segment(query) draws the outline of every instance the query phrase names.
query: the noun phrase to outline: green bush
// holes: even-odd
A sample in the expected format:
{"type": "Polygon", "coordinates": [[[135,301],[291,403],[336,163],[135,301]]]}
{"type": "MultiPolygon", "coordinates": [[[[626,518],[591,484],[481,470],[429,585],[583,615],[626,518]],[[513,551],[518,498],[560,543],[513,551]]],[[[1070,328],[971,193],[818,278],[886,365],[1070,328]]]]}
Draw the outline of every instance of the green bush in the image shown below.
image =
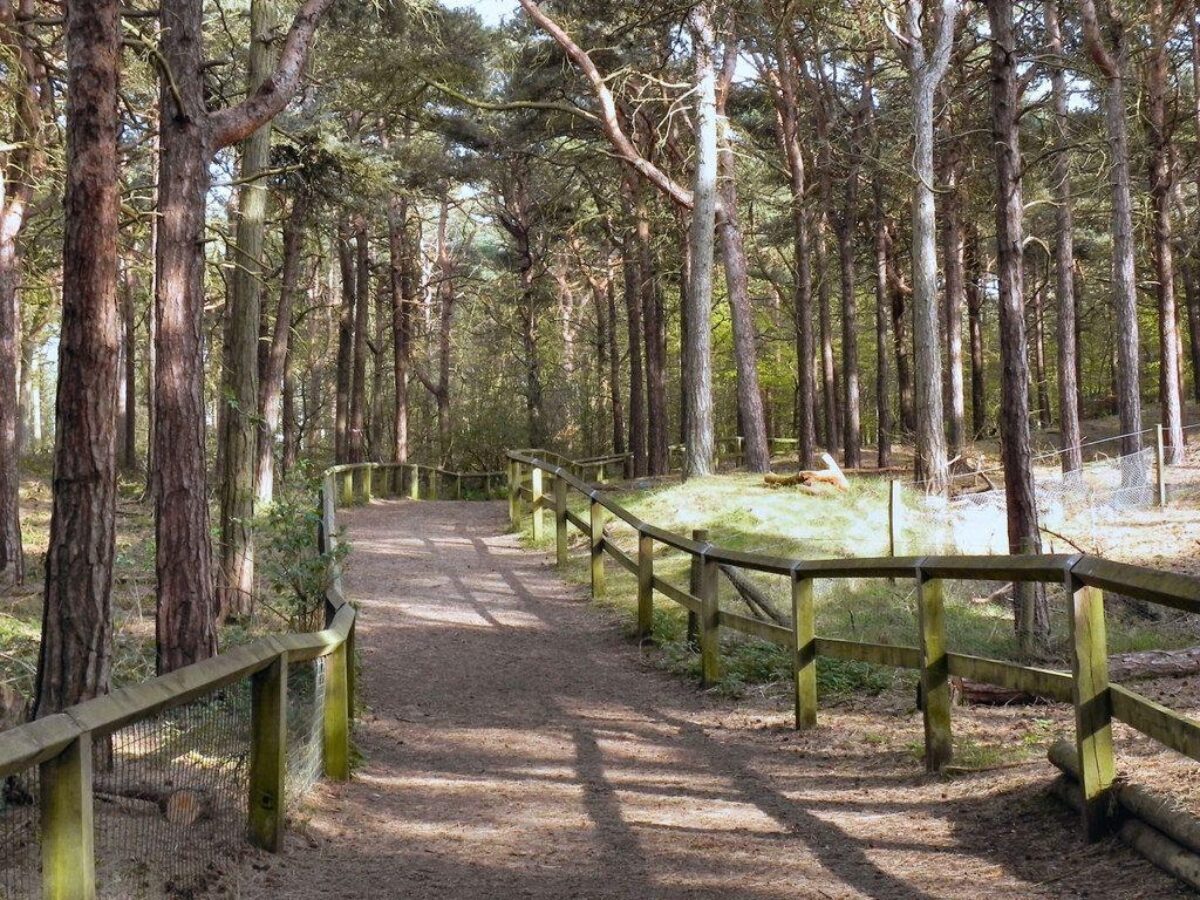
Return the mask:
{"type": "Polygon", "coordinates": [[[350,551],[348,545],[340,539],[333,541],[334,549],[319,553],[317,542],[321,519],[316,500],[322,479],[309,466],[301,465],[278,491],[273,503],[259,516],[256,527],[259,548],[260,604],[287,621],[291,629],[298,631],[316,630],[323,625],[325,595],[332,583],[336,568],[350,551]]]}

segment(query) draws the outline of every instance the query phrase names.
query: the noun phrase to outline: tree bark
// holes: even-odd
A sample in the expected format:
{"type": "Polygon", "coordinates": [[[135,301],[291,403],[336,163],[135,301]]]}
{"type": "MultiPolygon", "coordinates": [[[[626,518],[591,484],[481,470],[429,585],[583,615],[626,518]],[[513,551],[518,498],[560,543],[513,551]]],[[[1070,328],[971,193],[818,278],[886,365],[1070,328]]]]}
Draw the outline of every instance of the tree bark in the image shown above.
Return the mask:
{"type": "Polygon", "coordinates": [[[305,0],[295,14],[273,73],[240,104],[211,112],[207,109],[204,49],[204,5],[202,0],[165,0],[161,5],[161,63],[171,77],[162,79],[160,94],[160,167],[155,299],[158,331],[155,370],[156,564],[158,583],[156,638],[158,671],[164,673],[211,656],[217,648],[205,460],[203,381],[204,242],[205,208],[211,158],[216,151],[248,137],[280,111],[298,88],[317,24],[333,0],[305,0]]]}
{"type": "Polygon", "coordinates": [[[916,477],[930,494],[944,494],[949,486],[949,476],[942,394],[942,372],[938,320],[936,237],[933,152],[934,98],[948,65],[959,8],[959,0],[942,0],[935,44],[931,52],[927,53],[922,32],[923,4],[914,0],[906,0],[905,54],[913,88],[912,121],[915,141],[913,163],[915,180],[912,213],[913,320],[916,424],[916,477]]]}
{"type": "Polygon", "coordinates": [[[975,226],[969,226],[965,249],[965,293],[968,317],[969,348],[971,363],[971,421],[972,433],[978,440],[988,428],[987,417],[986,378],[983,343],[983,311],[985,299],[981,284],[983,274],[980,269],[979,237],[975,226]]]}
{"type": "Polygon", "coordinates": [[[283,257],[278,304],[266,361],[261,379],[258,406],[260,420],[257,445],[257,504],[264,506],[272,502],[274,494],[275,445],[283,414],[283,400],[286,364],[290,344],[296,296],[299,290],[304,234],[310,203],[308,195],[302,188],[294,194],[290,212],[283,232],[283,257]]]}
{"type": "MultiPolygon", "coordinates": [[[[1022,164],[1019,141],[1020,96],[1018,83],[1012,0],[987,0],[992,43],[991,60],[992,125],[996,170],[996,217],[1000,347],[1002,360],[1000,434],[1004,473],[1009,551],[1014,554],[1039,553],[1041,546],[1033,475],[1029,420],[1029,378],[1023,290],[1023,233],[1022,164]]],[[[1028,584],[1016,584],[1015,627],[1024,652],[1030,653],[1049,636],[1049,609],[1045,593],[1028,584]]]]}
{"type": "Polygon", "coordinates": [[[53,493],[39,660],[33,716],[51,715],[72,704],[108,692],[112,649],[111,597],[117,486],[117,405],[120,377],[118,369],[120,322],[117,293],[119,185],[118,152],[118,87],[121,52],[120,7],[116,0],[73,0],[67,5],[66,44],[68,67],[66,123],[67,145],[63,257],[63,304],[60,336],[53,493]]]}
{"type": "Polygon", "coordinates": [[[636,192],[636,232],[637,237],[640,303],[644,333],[646,387],[647,393],[647,465],[650,476],[666,474],[668,467],[669,426],[667,411],[667,388],[665,350],[663,342],[662,302],[650,233],[648,214],[640,190],[636,192]]]}
{"type": "Polygon", "coordinates": [[[394,402],[392,442],[392,460],[398,463],[407,463],[409,455],[409,393],[408,386],[411,346],[412,312],[416,301],[411,241],[408,229],[408,199],[394,192],[389,200],[389,252],[392,304],[392,323],[394,402]]]}
{"type": "Polygon", "coordinates": [[[743,236],[739,221],[736,166],[726,113],[726,102],[736,66],[740,44],[734,35],[726,34],[723,63],[717,98],[719,191],[724,214],[717,222],[717,231],[720,242],[730,311],[741,433],[744,439],[744,465],[749,472],[766,473],[771,463],[757,363],[757,333],[749,287],[747,260],[743,236]]]}
{"type": "MultiPolygon", "coordinates": [[[[270,125],[263,125],[241,144],[240,191],[233,258],[232,286],[226,311],[227,322],[222,374],[223,432],[220,436],[223,464],[220,480],[220,575],[219,588],[220,618],[245,619],[252,611],[255,591],[253,522],[256,494],[256,463],[259,459],[259,341],[264,273],[263,249],[268,197],[267,185],[263,174],[270,166],[270,125]]],[[[276,18],[272,0],[252,0],[250,7],[250,38],[247,73],[247,94],[252,94],[267,79],[273,66],[272,41],[276,18]]]]}
{"type": "Polygon", "coordinates": [[[896,361],[896,375],[901,428],[908,434],[915,433],[915,389],[912,362],[913,348],[910,325],[911,317],[907,312],[912,294],[911,286],[906,283],[901,274],[895,246],[895,223],[886,219],[884,228],[887,238],[886,246],[888,278],[894,349],[896,361]]]}
{"type": "Polygon", "coordinates": [[[352,376],[354,365],[354,328],[356,312],[357,278],[349,223],[344,214],[339,221],[337,245],[341,287],[341,299],[339,316],[335,406],[335,460],[339,463],[349,462],[350,401],[352,376]]]}
{"type": "Polygon", "coordinates": [[[1140,345],[1136,298],[1135,255],[1125,99],[1126,36],[1124,22],[1118,16],[1106,15],[1103,30],[1107,32],[1107,41],[1103,35],[1094,0],[1079,0],[1085,46],[1100,70],[1105,83],[1105,122],[1109,151],[1109,175],[1112,199],[1111,228],[1113,239],[1112,275],[1112,305],[1115,325],[1116,379],[1117,411],[1121,434],[1119,447],[1121,455],[1130,458],[1122,468],[1122,486],[1140,486],[1148,480],[1145,466],[1138,462],[1143,444],[1141,432],[1140,345]]]}
{"type": "Polygon", "coordinates": [[[1056,326],[1059,415],[1061,438],[1061,464],[1065,476],[1082,470],[1080,411],[1078,400],[1079,385],[1076,376],[1079,349],[1076,342],[1076,304],[1074,278],[1074,254],[1070,143],[1065,64],[1057,0],[1044,0],[1043,13],[1049,52],[1055,59],[1051,69],[1051,86],[1054,121],[1055,157],[1051,176],[1055,203],[1055,241],[1054,245],[1057,322],[1056,326]]]}
{"type": "Polygon", "coordinates": [[[711,335],[714,247],[714,230],[716,222],[718,161],[717,155],[716,78],[714,59],[715,38],[709,2],[700,2],[689,12],[688,25],[693,40],[694,62],[696,153],[692,218],[689,231],[690,275],[687,294],[687,333],[685,343],[689,372],[686,397],[688,413],[684,477],[704,477],[715,473],[715,445],[713,415],[711,335]]]}
{"type": "Polygon", "coordinates": [[[607,320],[609,324],[607,335],[608,342],[607,353],[609,368],[608,373],[612,430],[612,449],[614,454],[622,454],[626,452],[624,414],[621,389],[619,343],[617,335],[618,329],[617,325],[618,317],[613,265],[610,259],[610,268],[606,279],[604,300],[607,307],[607,320]]]}
{"type": "Polygon", "coordinates": [[[366,217],[358,216],[354,224],[356,273],[355,310],[353,333],[353,363],[351,371],[349,402],[349,421],[347,439],[347,455],[351,463],[366,462],[366,365],[370,304],[370,260],[366,217]]]}
{"type": "MultiPolygon", "coordinates": [[[[960,139],[952,136],[945,163],[946,180],[944,190],[943,256],[945,273],[945,318],[948,373],[946,399],[948,410],[948,453],[952,458],[962,453],[965,442],[965,408],[962,336],[962,314],[965,298],[964,255],[964,235],[960,181],[963,163],[960,139]]],[[[949,122],[947,127],[954,128],[953,122],[949,122]]]]}
{"type": "Polygon", "coordinates": [[[641,313],[640,270],[635,233],[632,229],[626,232],[623,243],[623,291],[626,308],[628,341],[629,371],[629,437],[633,463],[632,475],[643,478],[647,473],[647,461],[645,398],[642,359],[642,317],[641,313]]]}
{"type": "Polygon", "coordinates": [[[122,270],[122,314],[124,331],[123,346],[124,376],[120,447],[121,451],[121,467],[127,472],[137,472],[136,436],[137,408],[136,378],[137,364],[136,341],[136,317],[134,299],[134,281],[127,266],[122,270]]]}
{"type": "Polygon", "coordinates": [[[1156,278],[1155,289],[1158,305],[1159,333],[1161,418],[1166,446],[1166,464],[1177,465],[1184,461],[1184,445],[1180,366],[1181,348],[1175,292],[1175,274],[1171,201],[1174,185],[1172,136],[1173,126],[1167,115],[1168,69],[1168,42],[1171,38],[1175,23],[1174,15],[1166,13],[1162,0],[1149,0],[1148,7],[1151,29],[1150,56],[1146,67],[1147,89],[1147,126],[1150,151],[1149,174],[1152,215],[1152,241],[1156,278]]]}

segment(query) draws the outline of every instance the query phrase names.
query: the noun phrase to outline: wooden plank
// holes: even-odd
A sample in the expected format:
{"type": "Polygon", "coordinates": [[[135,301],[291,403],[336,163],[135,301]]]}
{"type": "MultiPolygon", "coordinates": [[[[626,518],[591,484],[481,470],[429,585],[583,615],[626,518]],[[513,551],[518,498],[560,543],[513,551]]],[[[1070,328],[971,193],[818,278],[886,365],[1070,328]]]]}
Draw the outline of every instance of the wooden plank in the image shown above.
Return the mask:
{"type": "Polygon", "coordinates": [[[717,615],[718,625],[723,626],[782,647],[789,648],[794,647],[794,637],[791,629],[780,625],[750,616],[725,610],[719,610],[717,615]]]}
{"type": "Polygon", "coordinates": [[[950,732],[950,679],[949,662],[946,658],[946,609],[944,605],[944,592],[940,578],[931,577],[921,564],[917,568],[917,622],[920,634],[920,688],[922,692],[922,713],[925,729],[925,772],[940,772],[954,754],[954,744],[950,732]]]}
{"type": "Polygon", "coordinates": [[[590,522],[588,531],[590,546],[590,573],[591,595],[594,600],[603,597],[605,592],[605,584],[603,559],[604,539],[603,535],[604,513],[604,508],[593,498],[589,505],[590,522]]]}
{"type": "Polygon", "coordinates": [[[692,613],[698,613],[701,607],[701,602],[699,598],[671,584],[655,574],[653,578],[653,588],[666,597],[679,604],[692,613]]]}
{"type": "Polygon", "coordinates": [[[45,900],[91,900],[96,897],[94,835],[92,735],[84,733],[79,735],[57,755],[41,763],[39,776],[40,794],[40,836],[42,863],[42,895],[45,900]]]}
{"type": "Polygon", "coordinates": [[[585,535],[590,533],[590,526],[583,518],[568,510],[565,515],[567,521],[585,535]]]}
{"type": "Polygon", "coordinates": [[[719,639],[718,581],[719,565],[714,559],[701,558],[700,568],[699,593],[701,608],[698,615],[702,684],[706,686],[714,685],[719,679],[721,667],[719,639]]]}
{"type": "Polygon", "coordinates": [[[920,565],[927,577],[940,579],[1013,581],[1061,584],[1065,571],[1075,557],[1063,554],[1044,554],[1040,555],[1020,555],[930,556],[922,559],[920,565]]]}
{"type": "Polygon", "coordinates": [[[1123,722],[1172,749],[1195,760],[1200,761],[1200,722],[1178,713],[1146,697],[1120,685],[1109,686],[1113,717],[1123,722]]]}
{"type": "Polygon", "coordinates": [[[815,636],[814,587],[811,579],[792,574],[792,599],[793,627],[792,634],[795,718],[797,730],[816,726],[818,705],[816,673],[817,646],[815,636]]]}
{"type": "Polygon", "coordinates": [[[1083,556],[1077,560],[1071,570],[1072,575],[1084,584],[1104,590],[1189,612],[1200,613],[1200,578],[1100,559],[1095,557],[1083,556]]]}
{"type": "Polygon", "coordinates": [[[287,674],[288,660],[286,652],[279,655],[270,666],[254,675],[251,684],[251,729],[248,810],[248,836],[251,844],[272,853],[282,850],[285,821],[285,795],[287,724],[287,674]]]}
{"type": "Polygon", "coordinates": [[[0,732],[0,778],[19,773],[62,752],[82,732],[77,723],[69,716],[61,713],[52,715],[0,732]]]}
{"type": "Polygon", "coordinates": [[[916,568],[918,620],[920,638],[922,703],[925,743],[925,765],[928,772],[939,772],[952,758],[952,741],[950,715],[949,669],[946,653],[944,618],[944,592],[941,580],[930,576],[922,565],[916,568]]]}
{"type": "Polygon", "coordinates": [[[917,670],[921,669],[921,654],[919,648],[900,645],[888,645],[831,638],[817,637],[814,640],[817,656],[850,661],[856,661],[891,667],[917,670]]]}
{"type": "Polygon", "coordinates": [[[349,663],[347,646],[344,641],[328,658],[325,667],[325,687],[323,731],[324,772],[331,780],[346,781],[350,779],[350,754],[348,669],[349,663]]]}
{"type": "Polygon", "coordinates": [[[1081,765],[1080,778],[1084,802],[1083,821],[1086,837],[1093,842],[1104,837],[1113,829],[1112,802],[1112,786],[1115,775],[1112,730],[1112,695],[1108,682],[1106,634],[1102,590],[1083,584],[1071,574],[1065,580],[1071,604],[1070,630],[1073,650],[1074,704],[1076,727],[1076,748],[1081,765]]]}
{"type": "Polygon", "coordinates": [[[624,569],[634,575],[638,575],[638,563],[629,555],[622,550],[609,538],[604,538],[602,546],[604,551],[620,565],[624,569]]]}
{"type": "Polygon", "coordinates": [[[567,482],[559,476],[554,476],[555,521],[556,541],[556,559],[558,567],[565,567],[569,560],[567,496],[567,482]]]}
{"type": "Polygon", "coordinates": [[[639,531],[638,540],[638,558],[637,577],[638,581],[637,610],[638,637],[644,640],[650,636],[653,628],[653,616],[654,546],[653,539],[639,531]]]}
{"type": "Polygon", "coordinates": [[[535,543],[540,543],[543,537],[544,529],[543,488],[543,470],[535,467],[531,472],[531,486],[529,493],[532,505],[532,537],[535,543]]]}
{"type": "Polygon", "coordinates": [[[1073,698],[1072,676],[1065,672],[1029,667],[1011,662],[953,653],[946,653],[950,675],[996,685],[1032,695],[1070,703],[1073,698]]]}

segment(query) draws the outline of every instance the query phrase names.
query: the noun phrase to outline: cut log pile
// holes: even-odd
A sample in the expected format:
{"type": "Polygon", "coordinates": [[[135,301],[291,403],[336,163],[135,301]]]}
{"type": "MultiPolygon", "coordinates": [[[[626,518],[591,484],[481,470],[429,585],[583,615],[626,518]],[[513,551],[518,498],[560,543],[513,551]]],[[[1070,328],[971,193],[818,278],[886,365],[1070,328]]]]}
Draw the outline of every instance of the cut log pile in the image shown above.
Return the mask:
{"type": "MultiPolygon", "coordinates": [[[[1200,822],[1170,800],[1140,785],[1119,781],[1112,788],[1117,807],[1117,835],[1123,841],[1159,867],[1195,889],[1200,891],[1200,822]]],[[[1050,747],[1048,754],[1050,760],[1063,774],[1051,785],[1055,795],[1074,808],[1081,809],[1083,804],[1079,781],[1079,759],[1075,748],[1067,741],[1059,741],[1050,747]]]]}
{"type": "Polygon", "coordinates": [[[174,824],[193,825],[208,816],[212,807],[210,795],[206,790],[196,788],[165,786],[143,783],[121,783],[107,779],[96,779],[95,790],[97,795],[114,799],[130,800],[155,804],[166,820],[174,824]]]}

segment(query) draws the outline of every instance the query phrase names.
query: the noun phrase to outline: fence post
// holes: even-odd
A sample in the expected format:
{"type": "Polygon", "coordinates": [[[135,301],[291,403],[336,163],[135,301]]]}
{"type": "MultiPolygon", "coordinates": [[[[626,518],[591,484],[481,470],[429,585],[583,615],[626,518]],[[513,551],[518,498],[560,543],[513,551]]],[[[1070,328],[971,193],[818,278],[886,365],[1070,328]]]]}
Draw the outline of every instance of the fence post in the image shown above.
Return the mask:
{"type": "Polygon", "coordinates": [[[337,475],[341,480],[341,505],[346,506],[353,505],[354,499],[352,474],[348,471],[342,471],[337,475]]]}
{"type": "Polygon", "coordinates": [[[249,776],[248,837],[253,845],[271,852],[279,852],[282,848],[284,829],[287,723],[287,652],[283,650],[268,667],[254,674],[251,681],[251,738],[249,776]]]}
{"type": "Polygon", "coordinates": [[[1157,424],[1156,429],[1155,460],[1156,464],[1156,481],[1158,504],[1162,508],[1167,505],[1167,495],[1165,475],[1166,466],[1164,432],[1162,424],[1157,424]]]}
{"type": "Polygon", "coordinates": [[[544,529],[543,492],[543,470],[536,466],[531,469],[531,494],[532,536],[535,543],[542,541],[544,529]]]}
{"type": "MultiPolygon", "coordinates": [[[[902,511],[901,484],[897,479],[890,480],[888,513],[889,523],[889,556],[894,558],[898,555],[899,535],[901,524],[900,520],[902,511]]],[[[895,578],[888,578],[889,583],[895,584],[895,578]]]]}
{"type": "Polygon", "coordinates": [[[366,503],[370,503],[373,496],[373,476],[374,470],[373,466],[367,465],[362,468],[362,500],[366,503]]]}
{"type": "Polygon", "coordinates": [[[456,500],[462,500],[462,474],[457,472],[455,476],[456,494],[456,500]]]}
{"type": "Polygon", "coordinates": [[[1083,822],[1088,841],[1098,840],[1108,834],[1113,825],[1113,799],[1111,790],[1114,778],[1112,727],[1112,702],[1109,688],[1106,632],[1102,590],[1082,584],[1074,575],[1067,573],[1066,588],[1071,597],[1071,636],[1073,648],[1073,676],[1076,744],[1080,765],[1080,781],[1084,803],[1083,822]]]}
{"type": "MultiPolygon", "coordinates": [[[[689,593],[696,597],[700,597],[702,577],[702,566],[700,557],[692,554],[689,577],[689,593]]],[[[686,644],[693,650],[699,650],[699,622],[698,615],[689,609],[687,619],[686,644]]],[[[692,529],[692,541],[707,543],[708,539],[708,529],[692,529]]]]}
{"type": "Polygon", "coordinates": [[[350,778],[349,753],[349,697],[348,672],[349,664],[346,641],[342,641],[326,658],[324,713],[323,726],[324,768],[326,776],[334,780],[345,781],[350,778]]]}
{"type": "Polygon", "coordinates": [[[567,482],[561,474],[556,474],[554,481],[555,518],[556,542],[556,560],[559,567],[565,567],[568,563],[567,498],[567,482]]]}
{"type": "Polygon", "coordinates": [[[700,588],[701,612],[699,618],[700,633],[699,637],[702,675],[702,684],[709,687],[720,679],[720,664],[718,606],[718,564],[702,554],[700,568],[700,588]]]}
{"type": "Polygon", "coordinates": [[[919,564],[916,569],[920,647],[922,657],[921,684],[925,740],[925,765],[928,772],[937,772],[952,759],[952,747],[948,660],[946,654],[944,630],[944,595],[942,581],[928,577],[919,564]]]}
{"type": "Polygon", "coordinates": [[[653,539],[640,529],[638,535],[638,571],[637,618],[639,639],[646,639],[651,635],[653,627],[653,539]]]}
{"type": "Polygon", "coordinates": [[[436,467],[430,470],[429,481],[428,500],[435,501],[439,499],[439,495],[440,483],[442,475],[441,471],[436,467]]]}
{"type": "Polygon", "coordinates": [[[815,727],[817,719],[816,649],[814,627],[813,580],[792,569],[792,604],[795,647],[794,657],[795,722],[797,730],[815,727]]]}
{"type": "Polygon", "coordinates": [[[91,733],[83,732],[58,755],[42,763],[39,771],[42,869],[42,896],[48,900],[91,900],[96,897],[95,872],[92,751],[91,733]]]}
{"type": "Polygon", "coordinates": [[[328,539],[326,534],[325,499],[325,485],[329,483],[327,479],[318,490],[317,521],[316,531],[317,547],[318,554],[325,554],[328,550],[328,539]]]}
{"type": "Polygon", "coordinates": [[[510,525],[513,530],[518,530],[520,526],[520,496],[521,464],[511,459],[509,465],[509,507],[510,525]]]}
{"type": "Polygon", "coordinates": [[[590,500],[589,507],[590,531],[590,559],[591,587],[592,599],[603,597],[605,590],[605,577],[603,561],[603,539],[604,509],[593,496],[590,500]]]}

